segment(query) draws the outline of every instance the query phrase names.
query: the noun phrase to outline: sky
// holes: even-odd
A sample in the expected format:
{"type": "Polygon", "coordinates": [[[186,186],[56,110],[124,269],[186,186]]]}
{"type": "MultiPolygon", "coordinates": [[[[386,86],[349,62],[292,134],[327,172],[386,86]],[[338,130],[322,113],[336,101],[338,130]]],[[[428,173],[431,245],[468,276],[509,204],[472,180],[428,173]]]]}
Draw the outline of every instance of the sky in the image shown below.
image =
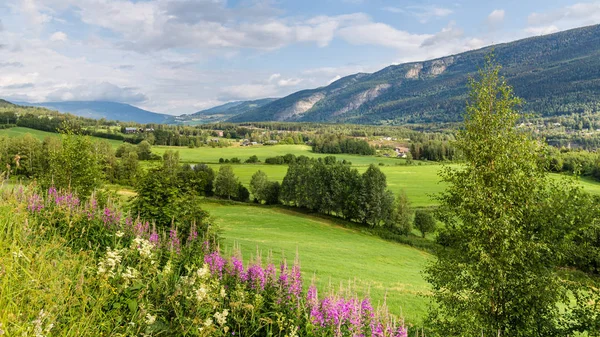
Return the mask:
{"type": "Polygon", "coordinates": [[[127,103],[152,111],[177,115],[194,112],[232,101],[285,96],[299,90],[324,86],[344,76],[360,72],[373,72],[392,64],[436,58],[499,43],[600,23],[600,1],[536,0],[511,0],[497,1],[463,0],[406,1],[390,0],[0,0],[0,99],[24,102],[105,100],[127,103]]]}

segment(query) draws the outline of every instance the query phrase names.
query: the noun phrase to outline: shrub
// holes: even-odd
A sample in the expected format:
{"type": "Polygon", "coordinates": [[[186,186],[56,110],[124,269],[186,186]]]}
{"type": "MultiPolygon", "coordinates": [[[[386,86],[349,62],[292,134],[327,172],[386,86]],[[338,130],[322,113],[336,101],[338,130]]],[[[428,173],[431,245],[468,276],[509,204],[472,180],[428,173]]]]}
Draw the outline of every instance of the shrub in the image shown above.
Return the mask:
{"type": "Polygon", "coordinates": [[[422,233],[423,238],[425,237],[426,233],[430,233],[435,231],[436,227],[436,222],[434,218],[431,213],[423,210],[419,210],[415,212],[414,226],[422,233]]]}

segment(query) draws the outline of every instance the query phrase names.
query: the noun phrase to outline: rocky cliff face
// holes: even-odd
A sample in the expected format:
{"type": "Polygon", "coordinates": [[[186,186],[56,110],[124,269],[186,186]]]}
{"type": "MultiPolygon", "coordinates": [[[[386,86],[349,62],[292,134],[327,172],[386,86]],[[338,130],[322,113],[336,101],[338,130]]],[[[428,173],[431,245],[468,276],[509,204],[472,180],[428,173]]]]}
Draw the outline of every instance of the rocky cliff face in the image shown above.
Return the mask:
{"type": "Polygon", "coordinates": [[[276,119],[281,121],[290,120],[295,120],[299,118],[306,112],[311,109],[314,105],[325,97],[325,94],[321,92],[317,92],[306,98],[298,101],[288,108],[284,109],[281,113],[277,114],[276,119]]]}
{"type": "Polygon", "coordinates": [[[392,86],[388,82],[383,84],[379,84],[372,88],[353,96],[349,103],[341,109],[333,113],[333,116],[339,116],[345,113],[359,108],[365,103],[373,100],[381,95],[380,94],[392,86]]]}

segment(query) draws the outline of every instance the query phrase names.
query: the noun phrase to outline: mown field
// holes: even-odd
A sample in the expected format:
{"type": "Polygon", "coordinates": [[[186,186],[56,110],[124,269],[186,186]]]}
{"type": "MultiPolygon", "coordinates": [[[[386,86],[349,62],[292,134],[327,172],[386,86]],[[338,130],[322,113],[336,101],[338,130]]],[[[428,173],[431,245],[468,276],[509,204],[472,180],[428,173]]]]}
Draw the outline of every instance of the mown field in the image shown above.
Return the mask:
{"type": "Polygon", "coordinates": [[[246,261],[260,252],[264,262],[270,251],[275,262],[280,261],[283,255],[291,263],[298,253],[302,267],[304,280],[309,282],[313,277],[320,292],[326,291],[331,286],[338,290],[341,284],[345,289],[350,284],[358,294],[370,293],[375,303],[383,301],[387,296],[386,303],[394,313],[403,315],[409,323],[418,325],[425,316],[428,300],[423,296],[428,294],[429,288],[421,273],[431,255],[422,251],[405,245],[389,242],[357,230],[343,227],[330,220],[276,207],[263,207],[243,204],[225,205],[208,201],[203,206],[212,215],[214,223],[219,225],[222,231],[223,242],[221,248],[230,255],[235,245],[239,245],[246,261]]]}
{"type": "MultiPolygon", "coordinates": [[[[220,158],[229,159],[236,157],[244,161],[254,154],[263,162],[268,157],[282,156],[289,153],[299,156],[302,155],[310,157],[321,157],[330,156],[330,154],[313,153],[310,146],[304,145],[285,145],[263,146],[260,145],[243,147],[236,144],[234,146],[221,148],[202,147],[198,148],[155,146],[152,148],[154,153],[161,154],[168,150],[174,150],[179,151],[181,161],[192,163],[218,163],[220,158]]],[[[335,154],[336,159],[350,161],[355,166],[367,166],[372,163],[377,164],[382,163],[386,165],[390,165],[405,164],[404,159],[388,158],[384,157],[366,156],[342,154],[335,154]]]]}

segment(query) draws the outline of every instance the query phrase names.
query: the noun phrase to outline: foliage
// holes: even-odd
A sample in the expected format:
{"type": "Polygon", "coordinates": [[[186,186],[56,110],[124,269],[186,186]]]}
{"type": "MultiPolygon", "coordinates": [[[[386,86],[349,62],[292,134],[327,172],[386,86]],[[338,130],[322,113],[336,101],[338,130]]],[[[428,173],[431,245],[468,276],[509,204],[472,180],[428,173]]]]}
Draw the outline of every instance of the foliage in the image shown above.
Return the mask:
{"type": "Polygon", "coordinates": [[[513,95],[512,89],[499,74],[500,67],[488,60],[477,81],[471,81],[471,91],[465,115],[464,129],[458,134],[456,146],[464,155],[466,161],[464,169],[448,168],[441,173],[443,180],[449,183],[448,189],[438,197],[440,204],[438,217],[445,222],[446,228],[440,236],[440,241],[445,247],[437,252],[437,260],[426,269],[427,280],[433,285],[435,305],[430,316],[432,325],[440,335],[563,336],[580,328],[585,317],[565,317],[558,308],[559,304],[584,308],[595,302],[568,303],[569,289],[557,274],[557,269],[565,260],[564,248],[568,243],[569,233],[590,223],[589,213],[579,206],[586,196],[572,184],[550,181],[541,162],[541,145],[514,127],[519,115],[515,110],[521,101],[513,95]]]}
{"type": "Polygon", "coordinates": [[[267,176],[262,170],[258,170],[252,177],[250,184],[250,189],[255,200],[259,202],[265,202],[265,204],[275,204],[279,203],[280,186],[279,182],[273,182],[269,181],[267,176]]]}
{"type": "Polygon", "coordinates": [[[431,213],[426,211],[421,210],[417,210],[415,213],[414,226],[421,232],[423,239],[427,233],[433,233],[436,229],[436,221],[431,213]]]}
{"type": "Polygon", "coordinates": [[[401,234],[407,235],[411,232],[412,228],[411,217],[412,217],[410,205],[410,201],[403,189],[398,195],[396,199],[395,207],[394,212],[394,220],[392,224],[395,230],[401,234]]]}
{"type": "Polygon", "coordinates": [[[239,186],[239,182],[232,169],[230,165],[226,165],[220,167],[215,180],[215,195],[224,198],[230,199],[238,197],[239,186]]]}
{"type": "Polygon", "coordinates": [[[205,195],[207,189],[211,186],[214,175],[209,167],[201,167],[193,170],[187,165],[179,166],[178,153],[166,152],[164,157],[162,166],[150,169],[140,180],[136,187],[136,196],[132,204],[132,210],[142,218],[154,221],[159,229],[164,229],[174,223],[179,226],[180,232],[187,234],[190,229],[190,225],[194,223],[198,224],[203,222],[208,215],[197,206],[197,195],[205,195]]]}
{"type": "Polygon", "coordinates": [[[340,135],[328,134],[314,139],[312,148],[314,152],[319,153],[338,154],[342,153],[366,155],[375,155],[375,149],[368,144],[368,142],[363,139],[359,139],[347,137],[340,135]]]}
{"type": "Polygon", "coordinates": [[[51,146],[45,148],[48,168],[44,170],[42,182],[44,187],[54,186],[60,189],[67,189],[75,191],[83,197],[88,197],[92,191],[101,185],[102,177],[100,162],[100,157],[94,150],[94,146],[89,137],[75,135],[68,131],[62,136],[62,143],[51,146]]]}

